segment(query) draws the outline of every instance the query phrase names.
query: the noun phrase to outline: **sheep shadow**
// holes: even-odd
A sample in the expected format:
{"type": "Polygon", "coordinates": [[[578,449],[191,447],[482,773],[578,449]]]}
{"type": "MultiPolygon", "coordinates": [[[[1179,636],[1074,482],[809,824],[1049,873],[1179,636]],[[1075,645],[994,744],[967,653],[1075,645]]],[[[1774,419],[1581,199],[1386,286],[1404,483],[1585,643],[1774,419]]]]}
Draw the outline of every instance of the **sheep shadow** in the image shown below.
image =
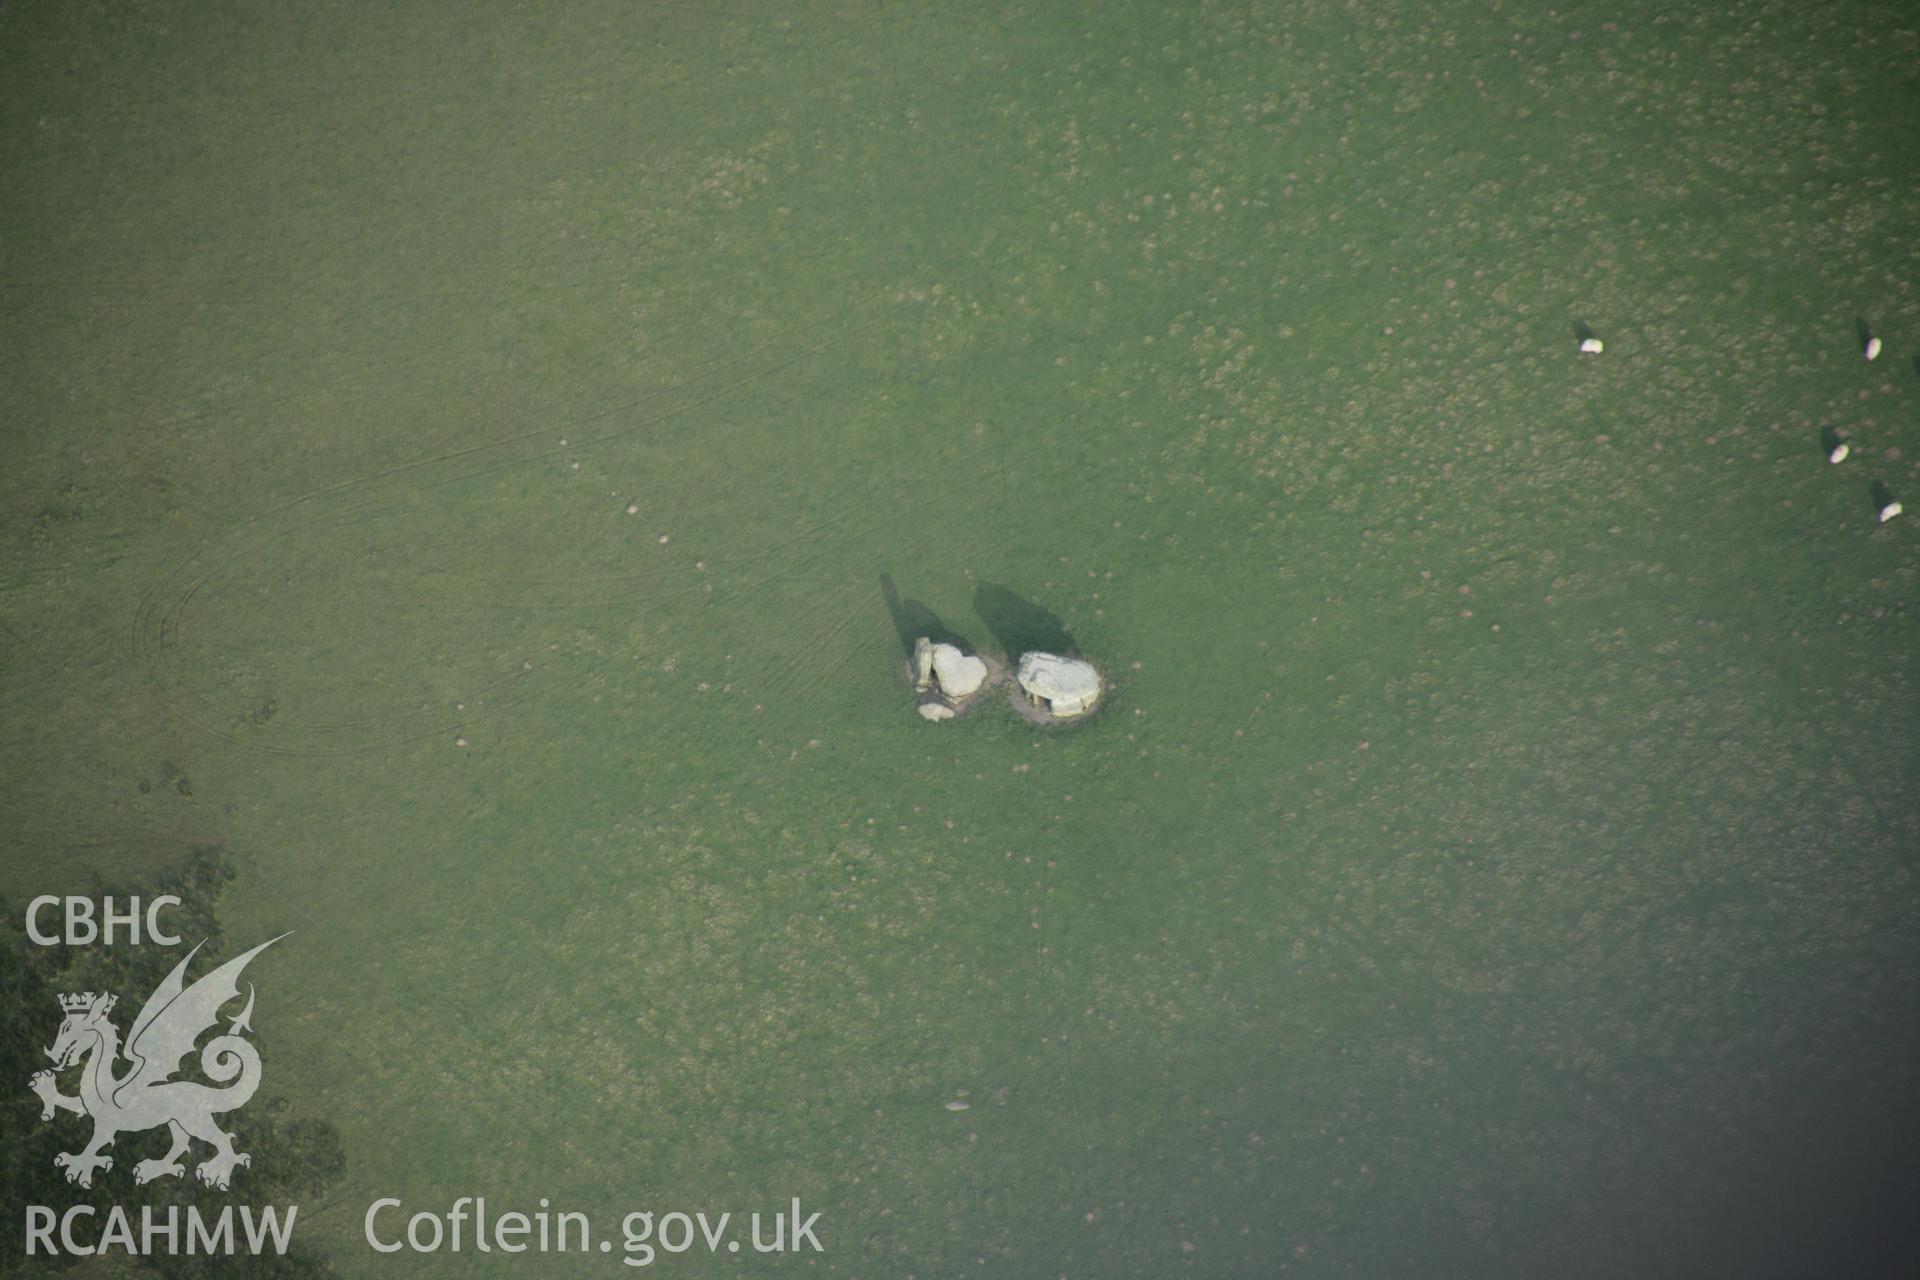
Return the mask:
{"type": "Polygon", "coordinates": [[[1023,653],[1039,650],[1063,656],[1079,656],[1078,645],[1062,620],[1053,613],[1001,585],[983,581],[976,589],[973,607],[993,636],[1001,651],[1014,661],[1023,653]]]}

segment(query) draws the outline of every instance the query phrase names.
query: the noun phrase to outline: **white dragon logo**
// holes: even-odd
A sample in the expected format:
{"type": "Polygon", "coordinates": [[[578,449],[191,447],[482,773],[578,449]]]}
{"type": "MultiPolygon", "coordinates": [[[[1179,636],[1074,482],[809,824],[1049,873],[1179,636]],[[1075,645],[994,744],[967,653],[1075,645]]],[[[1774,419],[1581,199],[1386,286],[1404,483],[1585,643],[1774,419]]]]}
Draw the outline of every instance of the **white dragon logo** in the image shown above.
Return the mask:
{"type": "Polygon", "coordinates": [[[260,1059],[253,1045],[241,1037],[250,1027],[255,994],[250,983],[245,1008],[231,1020],[229,1031],[210,1040],[200,1052],[201,1071],[223,1088],[171,1079],[202,1033],[217,1024],[220,1008],[238,996],[238,979],[246,964],[279,937],[232,959],[183,989],[183,974],[200,945],[190,951],[152,993],[131,1026],[124,1052],[132,1066],[117,1079],[112,1072],[120,1049],[119,1033],[108,1017],[117,1000],[112,994],[87,992],[59,997],[66,1015],[53,1046],[46,1051],[56,1068],[35,1073],[29,1085],[43,1102],[42,1120],[52,1120],[58,1110],[91,1116],[96,1128],[84,1151],[54,1156],[69,1182],[90,1188],[95,1170],[112,1170],[113,1159],[100,1153],[121,1133],[168,1126],[172,1145],[164,1157],[139,1161],[134,1181],[143,1184],[163,1175],[179,1177],[186,1171],[179,1160],[193,1137],[211,1145],[215,1153],[196,1166],[196,1177],[213,1188],[226,1190],[235,1167],[250,1164],[250,1156],[233,1150],[233,1136],[216,1125],[212,1116],[237,1110],[253,1097],[261,1077],[260,1059]],[[55,1075],[85,1058],[77,1098],[59,1094],[55,1075]]]}

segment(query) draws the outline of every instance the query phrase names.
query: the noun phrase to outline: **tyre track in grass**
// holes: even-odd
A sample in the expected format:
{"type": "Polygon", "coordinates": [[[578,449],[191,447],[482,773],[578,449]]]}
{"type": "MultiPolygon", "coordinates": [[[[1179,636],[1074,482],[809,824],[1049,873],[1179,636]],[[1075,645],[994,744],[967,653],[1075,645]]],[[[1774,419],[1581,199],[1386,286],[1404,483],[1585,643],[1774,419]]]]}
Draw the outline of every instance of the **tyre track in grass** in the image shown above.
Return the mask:
{"type": "MultiPolygon", "coordinates": [[[[134,659],[161,686],[168,708],[187,725],[218,740],[251,745],[275,754],[343,754],[407,744],[448,732],[459,722],[448,716],[411,732],[382,734],[382,742],[292,746],[265,743],[227,731],[215,722],[219,715],[196,710],[217,695],[182,688],[189,676],[173,662],[193,604],[211,582],[261,554],[264,547],[300,533],[324,531],[401,506],[423,492],[621,440],[732,395],[852,342],[900,312],[902,304],[885,300],[890,288],[877,290],[835,312],[829,320],[838,327],[823,339],[795,349],[791,339],[771,339],[748,353],[722,361],[689,381],[555,424],[543,425],[505,438],[383,468],[276,505],[204,544],[144,592],[130,624],[129,642],[134,659]],[[538,448],[506,458],[491,458],[501,451],[605,421],[677,393],[691,398],[646,415],[639,421],[559,446],[538,448]],[[757,358],[766,356],[760,366],[716,386],[708,385],[716,374],[757,358]],[[372,487],[382,491],[346,506],[327,506],[372,487]]],[[[809,542],[870,506],[842,513],[772,546],[759,549],[736,563],[755,564],[793,550],[807,551],[809,542]]],[[[848,537],[778,568],[761,581],[788,579],[813,562],[874,533],[871,522],[848,537]]],[[[402,713],[304,727],[314,732],[376,731],[419,714],[402,713]]],[[[707,588],[705,582],[652,597],[620,597],[591,603],[593,607],[627,606],[641,601],[675,599],[707,588]]],[[[527,681],[524,669],[479,687],[482,694],[527,681]]],[[[469,600],[468,607],[523,609],[532,603],[469,600]]],[[[660,578],[670,571],[655,570],[614,579],[660,578]]],[[[547,608],[579,608],[582,602],[554,601],[547,608]]],[[[758,581],[734,592],[731,599],[754,592],[758,581]]],[[[285,721],[280,729],[302,729],[298,721],[285,721]]],[[[492,709],[525,701],[526,693],[492,709]]]]}

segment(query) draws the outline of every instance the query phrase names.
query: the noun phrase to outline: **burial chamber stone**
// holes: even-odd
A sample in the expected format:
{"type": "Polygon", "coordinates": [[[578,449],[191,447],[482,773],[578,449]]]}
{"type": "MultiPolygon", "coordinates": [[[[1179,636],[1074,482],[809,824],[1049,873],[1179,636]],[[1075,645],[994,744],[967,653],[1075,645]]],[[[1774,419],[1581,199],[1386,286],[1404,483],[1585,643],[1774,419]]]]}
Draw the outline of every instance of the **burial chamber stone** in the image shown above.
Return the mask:
{"type": "Polygon", "coordinates": [[[957,700],[967,698],[979,690],[987,680],[988,670],[985,661],[976,656],[963,654],[957,647],[949,644],[937,644],[932,647],[932,666],[934,675],[943,693],[950,698],[957,700]]]}
{"type": "Polygon", "coordinates": [[[913,661],[916,690],[923,692],[929,689],[933,676],[933,643],[926,637],[920,637],[915,642],[913,661]]]}
{"type": "Polygon", "coordinates": [[[1017,675],[1019,685],[1033,699],[1047,708],[1055,717],[1068,718],[1084,714],[1095,705],[1102,691],[1098,671],[1086,661],[1035,651],[1021,655],[1017,675]]]}

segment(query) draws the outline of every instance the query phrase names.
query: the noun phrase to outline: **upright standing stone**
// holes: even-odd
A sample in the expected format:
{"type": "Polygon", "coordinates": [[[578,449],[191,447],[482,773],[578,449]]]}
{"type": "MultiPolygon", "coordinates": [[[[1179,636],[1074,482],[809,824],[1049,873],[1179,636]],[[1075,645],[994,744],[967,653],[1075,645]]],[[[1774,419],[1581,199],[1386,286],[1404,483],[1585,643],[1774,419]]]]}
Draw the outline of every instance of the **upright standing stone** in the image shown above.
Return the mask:
{"type": "Polygon", "coordinates": [[[934,646],[926,636],[916,639],[913,658],[916,690],[923,692],[929,688],[933,674],[934,646]]]}

